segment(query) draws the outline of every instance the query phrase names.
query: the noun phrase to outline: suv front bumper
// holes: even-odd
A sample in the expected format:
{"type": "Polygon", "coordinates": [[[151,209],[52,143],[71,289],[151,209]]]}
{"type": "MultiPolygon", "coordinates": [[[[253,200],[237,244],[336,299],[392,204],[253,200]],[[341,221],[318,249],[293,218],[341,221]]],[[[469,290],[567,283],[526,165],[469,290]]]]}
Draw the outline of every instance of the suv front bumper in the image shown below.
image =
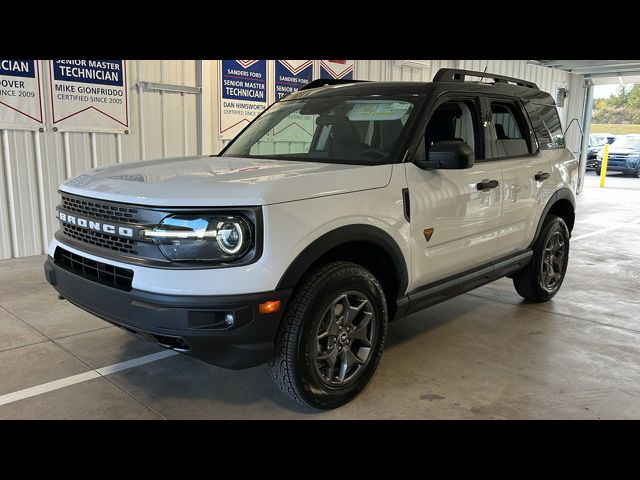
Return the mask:
{"type": "Polygon", "coordinates": [[[94,282],[61,267],[49,256],[44,265],[46,280],[66,299],[75,305],[109,322],[164,346],[193,356],[211,364],[232,369],[243,369],[264,363],[272,357],[275,337],[291,290],[251,294],[215,296],[196,296],[160,294],[136,290],[124,291],[94,282]],[[281,305],[277,313],[259,314],[259,303],[280,300],[281,305]],[[232,328],[223,323],[227,313],[234,315],[236,327],[232,328]]]}

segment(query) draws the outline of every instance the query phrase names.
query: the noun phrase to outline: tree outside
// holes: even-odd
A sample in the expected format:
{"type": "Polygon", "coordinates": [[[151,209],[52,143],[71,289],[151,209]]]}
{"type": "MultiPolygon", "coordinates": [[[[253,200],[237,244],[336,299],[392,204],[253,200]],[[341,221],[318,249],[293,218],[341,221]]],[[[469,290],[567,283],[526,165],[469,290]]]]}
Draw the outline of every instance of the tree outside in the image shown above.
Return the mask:
{"type": "Polygon", "coordinates": [[[627,87],[623,85],[619,86],[616,92],[608,97],[594,100],[593,123],[600,124],[636,124],[640,125],[640,84],[636,84],[631,87],[627,87]]]}

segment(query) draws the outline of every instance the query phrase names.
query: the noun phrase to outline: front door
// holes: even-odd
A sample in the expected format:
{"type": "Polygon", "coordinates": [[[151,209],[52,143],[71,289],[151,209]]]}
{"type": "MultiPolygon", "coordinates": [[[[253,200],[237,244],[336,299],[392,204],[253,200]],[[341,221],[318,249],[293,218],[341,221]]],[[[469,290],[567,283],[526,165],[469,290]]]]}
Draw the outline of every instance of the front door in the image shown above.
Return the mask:
{"type": "Polygon", "coordinates": [[[416,155],[428,158],[429,148],[439,141],[463,140],[475,150],[476,160],[473,167],[468,169],[421,169],[412,163],[405,163],[410,201],[410,214],[412,257],[412,278],[409,290],[473,268],[488,263],[496,258],[498,229],[500,224],[502,174],[499,162],[485,161],[484,156],[485,130],[481,114],[479,99],[474,97],[448,97],[442,100],[432,113],[416,155]]]}

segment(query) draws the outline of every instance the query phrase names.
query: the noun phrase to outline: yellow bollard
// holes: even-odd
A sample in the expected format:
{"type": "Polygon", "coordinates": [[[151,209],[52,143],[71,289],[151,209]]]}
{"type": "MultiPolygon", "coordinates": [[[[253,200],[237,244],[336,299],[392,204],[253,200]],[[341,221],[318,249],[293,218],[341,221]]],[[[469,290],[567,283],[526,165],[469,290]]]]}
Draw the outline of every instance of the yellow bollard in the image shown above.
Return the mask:
{"type": "Polygon", "coordinates": [[[600,182],[600,186],[602,189],[605,185],[605,181],[608,161],[608,156],[609,144],[605,144],[603,152],[602,162],[601,167],[600,182]]]}

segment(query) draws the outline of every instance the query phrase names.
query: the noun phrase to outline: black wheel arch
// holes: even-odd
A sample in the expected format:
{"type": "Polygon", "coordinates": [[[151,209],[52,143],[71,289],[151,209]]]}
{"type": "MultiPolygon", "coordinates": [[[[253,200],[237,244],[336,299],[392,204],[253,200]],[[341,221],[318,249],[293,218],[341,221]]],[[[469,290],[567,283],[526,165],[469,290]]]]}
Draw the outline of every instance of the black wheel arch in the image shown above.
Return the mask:
{"type": "Polygon", "coordinates": [[[276,288],[280,289],[295,288],[310,269],[325,262],[340,260],[349,261],[359,264],[368,269],[374,274],[383,287],[386,296],[389,309],[389,319],[393,318],[397,307],[396,302],[397,298],[405,293],[408,285],[408,272],[405,259],[397,242],[385,231],[375,226],[364,224],[355,224],[337,228],[324,234],[307,246],[294,260],[280,279],[276,288]]]}
{"type": "Polygon", "coordinates": [[[528,248],[532,248],[539,236],[545,219],[549,214],[556,215],[563,218],[571,234],[575,223],[575,211],[576,203],[574,194],[569,188],[562,188],[555,192],[548,201],[539,220],[535,235],[528,248]]]}

